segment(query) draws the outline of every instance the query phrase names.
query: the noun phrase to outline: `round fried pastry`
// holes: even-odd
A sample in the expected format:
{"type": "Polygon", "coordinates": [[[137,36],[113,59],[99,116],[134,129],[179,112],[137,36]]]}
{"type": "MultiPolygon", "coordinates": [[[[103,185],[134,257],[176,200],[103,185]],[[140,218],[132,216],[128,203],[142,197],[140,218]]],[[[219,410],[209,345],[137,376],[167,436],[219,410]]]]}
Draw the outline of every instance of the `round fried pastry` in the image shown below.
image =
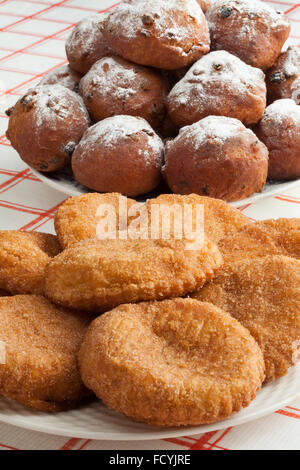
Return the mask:
{"type": "Polygon", "coordinates": [[[248,406],[260,388],[264,377],[264,364],[260,349],[247,330],[229,315],[211,304],[199,302],[191,299],[175,299],[158,302],[150,302],[133,305],[122,305],[98,318],[91,324],[79,353],[79,360],[83,381],[107,406],[136,420],[159,426],[182,426],[209,423],[225,419],[242,408],[248,406]]]}
{"type": "Polygon", "coordinates": [[[54,85],[58,84],[67,88],[77,93],[79,92],[79,85],[82,75],[74,70],[67,64],[57,68],[47,73],[42,79],[38,85],[54,85]]]}
{"type": "Polygon", "coordinates": [[[120,240],[87,240],[72,246],[65,250],[48,264],[45,275],[45,291],[47,296],[57,304],[84,310],[103,312],[123,303],[135,302],[180,296],[196,290],[213,277],[216,271],[222,265],[222,258],[216,246],[206,239],[201,249],[187,249],[187,243],[183,240],[147,240],[143,239],[133,240],[120,240]]]}
{"type": "Polygon", "coordinates": [[[273,219],[250,223],[221,241],[218,246],[223,255],[225,264],[229,264],[234,260],[238,260],[242,261],[246,258],[250,258],[263,257],[267,255],[280,255],[289,256],[300,260],[300,218],[292,218],[290,219],[282,218],[280,219],[273,219]]]}
{"type": "Polygon", "coordinates": [[[268,70],[266,75],[267,91],[268,102],[271,103],[279,99],[293,99],[299,106],[300,102],[300,48],[296,46],[290,46],[286,51],[282,52],[272,67],[268,70]]]}
{"type": "Polygon", "coordinates": [[[101,205],[108,205],[112,206],[116,213],[117,219],[117,230],[121,230],[126,228],[126,222],[121,216],[119,221],[119,216],[120,204],[128,210],[132,205],[137,204],[135,200],[125,197],[120,194],[116,193],[98,194],[100,193],[89,193],[74,197],[69,198],[61,204],[57,211],[54,222],[57,235],[61,245],[64,249],[76,243],[86,239],[97,237],[97,228],[101,215],[96,213],[101,205]]]}
{"type": "Polygon", "coordinates": [[[50,234],[35,232],[11,231],[0,231],[0,288],[5,290],[12,294],[43,294],[43,283],[45,267],[53,257],[59,254],[61,250],[57,237],[50,234]]]}
{"type": "Polygon", "coordinates": [[[91,318],[79,312],[73,312],[55,306],[42,296],[21,296],[0,298],[0,340],[4,346],[5,357],[0,366],[0,393],[5,396],[31,408],[44,411],[58,411],[73,406],[90,395],[89,391],[83,385],[78,368],[77,359],[77,354],[91,318]]]}
{"type": "Polygon", "coordinates": [[[117,54],[138,64],[151,66],[164,69],[178,69],[189,65],[208,52],[210,47],[209,33],[205,17],[196,0],[151,0],[128,0],[119,4],[109,13],[104,30],[104,34],[107,41],[117,54]]]}
{"type": "Polygon", "coordinates": [[[262,350],[266,367],[266,381],[272,381],[286,374],[291,366],[295,365],[294,357],[295,349],[300,337],[300,260],[290,258],[283,256],[267,256],[263,258],[247,259],[227,264],[214,280],[193,296],[199,300],[212,303],[226,311],[248,329],[262,350]]]}

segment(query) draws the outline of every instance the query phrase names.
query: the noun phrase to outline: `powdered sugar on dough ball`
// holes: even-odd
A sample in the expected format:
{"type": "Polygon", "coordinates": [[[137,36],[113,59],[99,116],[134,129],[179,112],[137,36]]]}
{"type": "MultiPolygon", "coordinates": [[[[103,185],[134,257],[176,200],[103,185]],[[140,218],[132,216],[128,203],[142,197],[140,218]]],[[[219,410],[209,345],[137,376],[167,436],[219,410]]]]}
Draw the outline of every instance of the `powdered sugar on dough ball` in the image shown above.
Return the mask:
{"type": "Polygon", "coordinates": [[[164,153],[164,144],[145,119],[121,115],[105,119],[88,129],[73,154],[72,163],[74,175],[77,181],[91,189],[101,192],[117,192],[134,197],[141,194],[145,194],[153,189],[159,184],[161,177],[161,168],[163,163],[164,153]]]}
{"type": "Polygon", "coordinates": [[[119,57],[106,57],[96,62],[80,82],[80,90],[89,111],[95,122],[116,115],[130,115],[143,117],[154,127],[160,126],[165,116],[165,101],[170,88],[166,79],[157,71],[133,63],[119,57]]]}
{"type": "Polygon", "coordinates": [[[225,51],[214,51],[203,57],[192,66],[182,80],[177,83],[168,95],[167,106],[169,114],[173,122],[179,127],[191,124],[209,115],[222,115],[238,119],[246,125],[256,124],[262,116],[266,105],[266,89],[263,71],[243,63],[239,58],[225,51]]]}
{"type": "Polygon", "coordinates": [[[273,8],[265,3],[258,0],[215,0],[207,11],[206,16],[208,22],[211,38],[211,46],[213,50],[219,50],[223,49],[237,56],[248,64],[265,70],[272,65],[280,53],[283,45],[288,37],[290,30],[290,25],[288,20],[282,12],[273,8]]]}
{"type": "Polygon", "coordinates": [[[121,56],[136,63],[164,69],[176,69],[187,66],[209,51],[210,42],[208,28],[204,14],[196,0],[151,0],[129,0],[119,4],[108,16],[104,32],[106,38],[111,47],[121,56]]]}
{"type": "Polygon", "coordinates": [[[300,48],[295,46],[291,46],[279,56],[277,60],[271,68],[267,72],[266,78],[268,95],[268,102],[271,103],[278,99],[285,99],[292,98],[299,106],[300,102],[300,48]]]}
{"type": "Polygon", "coordinates": [[[44,76],[39,84],[40,85],[53,85],[58,84],[67,88],[77,93],[79,92],[79,83],[82,77],[82,75],[74,70],[72,70],[68,64],[57,68],[51,71],[44,76]]]}
{"type": "Polygon", "coordinates": [[[268,150],[257,138],[255,134],[238,120],[222,116],[209,116],[194,124],[183,128],[176,139],[168,141],[166,148],[165,166],[163,172],[170,189],[177,194],[197,194],[222,199],[226,201],[233,201],[245,198],[256,192],[261,191],[266,182],[268,167],[268,150]]]}
{"type": "Polygon", "coordinates": [[[288,180],[300,178],[300,106],[295,103],[292,99],[283,99],[276,101],[267,107],[263,117],[256,127],[255,131],[258,137],[267,147],[269,151],[269,178],[277,180],[288,180]]]}
{"type": "Polygon", "coordinates": [[[88,16],[79,22],[72,31],[66,43],[66,52],[71,68],[83,74],[87,73],[90,68],[96,61],[105,56],[113,54],[112,50],[108,45],[103,35],[104,22],[107,16],[106,12],[101,14],[88,16]]]}

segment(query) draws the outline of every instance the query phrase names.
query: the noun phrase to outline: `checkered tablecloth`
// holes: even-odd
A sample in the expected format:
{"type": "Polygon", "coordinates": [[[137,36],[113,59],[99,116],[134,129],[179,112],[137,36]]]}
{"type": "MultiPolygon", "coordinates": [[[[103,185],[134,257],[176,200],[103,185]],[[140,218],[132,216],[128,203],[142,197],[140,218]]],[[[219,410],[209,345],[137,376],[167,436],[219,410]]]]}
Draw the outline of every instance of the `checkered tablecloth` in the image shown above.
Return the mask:
{"type": "MultiPolygon", "coordinates": [[[[73,25],[83,17],[91,13],[103,11],[116,3],[111,0],[33,0],[29,1],[15,0],[1,0],[0,5],[0,229],[36,230],[54,233],[53,218],[56,208],[63,201],[64,196],[41,183],[30,171],[10,146],[5,137],[8,119],[4,113],[5,109],[12,105],[28,88],[37,84],[43,74],[61,65],[66,63],[64,43],[73,25]]],[[[146,442],[110,442],[59,437],[25,430],[0,423],[0,449],[7,450],[24,449],[68,449],[72,450],[105,449],[112,450],[153,449],[157,450],[174,449],[208,450],[243,449],[300,449],[300,399],[283,409],[262,419],[233,428],[197,436],[146,442]]],[[[245,214],[254,219],[258,219],[300,216],[300,185],[297,189],[242,208],[245,214]]],[[[291,0],[288,2],[270,1],[275,8],[284,11],[291,21],[292,27],[290,43],[300,44],[300,5],[291,0]]]]}

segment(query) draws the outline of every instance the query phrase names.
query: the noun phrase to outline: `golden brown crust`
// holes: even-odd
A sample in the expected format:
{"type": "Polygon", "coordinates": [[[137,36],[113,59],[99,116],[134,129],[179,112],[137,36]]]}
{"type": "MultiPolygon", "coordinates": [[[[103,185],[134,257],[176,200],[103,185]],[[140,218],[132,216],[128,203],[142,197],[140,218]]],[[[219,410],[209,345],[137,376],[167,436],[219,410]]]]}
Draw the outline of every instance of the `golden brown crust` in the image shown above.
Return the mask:
{"type": "Polygon", "coordinates": [[[272,219],[254,223],[250,223],[228,237],[226,237],[220,242],[218,246],[223,255],[225,264],[229,264],[233,261],[242,260],[249,258],[263,257],[269,255],[280,255],[289,256],[300,260],[300,219],[294,218],[289,219],[284,218],[280,219],[272,219]]]}
{"type": "Polygon", "coordinates": [[[61,253],[48,264],[45,275],[45,291],[47,296],[58,304],[83,310],[103,312],[123,303],[151,300],[180,296],[196,290],[213,277],[216,271],[222,265],[222,258],[217,247],[208,240],[204,242],[202,249],[196,250],[187,249],[187,243],[183,240],[132,240],[87,240],[72,246],[61,253]]]}
{"type": "Polygon", "coordinates": [[[217,0],[212,3],[206,14],[211,36],[211,46],[212,50],[225,50],[237,56],[248,64],[265,70],[272,66],[281,51],[282,47],[289,35],[290,29],[289,21],[281,11],[275,10],[269,5],[258,0],[217,0]]]}
{"type": "Polygon", "coordinates": [[[133,305],[123,305],[101,316],[91,324],[79,354],[80,367],[84,383],[109,407],[136,420],[159,426],[182,426],[209,423],[228,418],[233,413],[248,405],[260,388],[264,377],[264,365],[261,351],[246,329],[226,313],[210,304],[198,302],[191,299],[176,299],[159,302],[150,302],[133,305]]]}
{"type": "Polygon", "coordinates": [[[249,223],[249,219],[239,210],[231,206],[224,201],[219,199],[211,198],[195,194],[185,195],[163,194],[154,199],[151,199],[146,202],[146,206],[148,211],[149,217],[151,217],[151,208],[153,204],[160,204],[163,212],[163,205],[167,205],[170,206],[179,204],[182,208],[185,205],[191,205],[194,215],[196,212],[196,206],[199,205],[204,207],[204,232],[206,237],[214,243],[218,245],[220,241],[227,236],[229,236],[249,223]]]}
{"type": "Polygon", "coordinates": [[[52,257],[56,256],[61,250],[58,240],[54,235],[35,232],[9,231],[0,231],[0,288],[5,290],[12,294],[43,294],[44,273],[46,265],[48,264],[52,257]]]}
{"type": "Polygon", "coordinates": [[[164,155],[164,147],[160,137],[156,134],[147,121],[142,118],[126,115],[120,115],[102,120],[87,130],[72,156],[72,166],[75,179],[80,183],[95,191],[104,192],[118,192],[131,197],[145,194],[156,188],[161,180],[161,171],[164,155]]]}
{"type": "Polygon", "coordinates": [[[282,99],[274,102],[267,107],[261,120],[254,129],[257,136],[266,146],[269,152],[269,159],[268,178],[272,180],[290,180],[300,178],[300,108],[292,99],[282,99]]]}
{"type": "MultiPolygon", "coordinates": [[[[119,213],[120,203],[125,205],[128,209],[138,202],[132,199],[127,198],[118,193],[109,193],[105,194],[93,193],[90,193],[79,196],[69,198],[62,203],[58,209],[54,220],[55,228],[58,238],[63,249],[69,247],[73,244],[89,238],[96,238],[97,234],[97,227],[100,219],[100,215],[97,216],[97,212],[101,204],[107,204],[112,206],[116,212],[117,220],[117,230],[124,229],[127,221],[119,220],[119,213]],[[121,227],[119,223],[121,221],[121,227]]],[[[129,216],[128,222],[131,220],[129,216]]]]}
{"type": "Polygon", "coordinates": [[[300,260],[279,256],[267,256],[263,258],[247,259],[227,264],[214,280],[193,296],[202,301],[211,302],[220,308],[224,309],[248,329],[263,351],[266,368],[266,381],[272,381],[286,374],[289,368],[295,364],[293,356],[296,351],[295,346],[300,337],[300,260]]]}
{"type": "Polygon", "coordinates": [[[148,121],[152,127],[158,127],[163,121],[165,114],[165,101],[170,88],[168,82],[158,71],[137,65],[130,62],[119,57],[105,57],[95,63],[87,74],[82,79],[80,85],[80,90],[87,108],[95,122],[116,115],[129,115],[142,117],[148,121]]]}
{"type": "Polygon", "coordinates": [[[10,112],[9,126],[7,132],[7,137],[22,159],[29,165],[39,171],[48,172],[59,170],[66,166],[70,159],[75,147],[90,124],[90,120],[82,99],[78,94],[60,85],[42,85],[30,90],[21,98],[10,112]]]}
{"type": "Polygon", "coordinates": [[[179,82],[177,82],[169,94],[167,101],[168,112],[173,122],[179,128],[192,124],[208,116],[226,116],[238,119],[246,125],[253,125],[261,119],[266,105],[266,91],[265,78],[262,71],[244,63],[237,57],[223,50],[209,53],[196,62],[179,82]]]}
{"type": "Polygon", "coordinates": [[[66,52],[71,68],[82,74],[86,74],[94,63],[103,57],[114,54],[113,50],[108,45],[104,37],[103,32],[104,22],[106,18],[106,13],[90,15],[79,22],[73,29],[66,42],[66,52]]]}
{"type": "Polygon", "coordinates": [[[196,193],[230,201],[234,201],[246,198],[256,192],[261,192],[266,182],[268,170],[268,151],[265,145],[257,139],[256,135],[249,129],[245,128],[238,120],[221,116],[209,116],[194,124],[183,128],[176,139],[168,141],[166,145],[165,164],[163,168],[163,173],[168,185],[173,192],[179,194],[185,194],[196,193]]]}
{"type": "Polygon", "coordinates": [[[282,52],[272,67],[268,70],[266,75],[267,91],[268,102],[271,103],[279,99],[292,98],[299,106],[300,102],[300,48],[295,46],[291,46],[284,52],[282,52]]]}
{"type": "Polygon", "coordinates": [[[5,364],[0,364],[0,393],[9,398],[13,399],[26,406],[45,411],[57,411],[68,408],[89,396],[89,392],[82,383],[77,364],[77,354],[91,317],[78,312],[72,312],[55,306],[41,296],[16,296],[0,298],[0,339],[5,345],[5,364]]]}
{"type": "Polygon", "coordinates": [[[187,66],[198,59],[209,51],[210,42],[208,29],[205,17],[196,0],[166,0],[162,3],[158,0],[129,0],[122,3],[112,10],[108,17],[104,31],[105,38],[111,47],[121,56],[138,64],[151,66],[166,69],[176,69],[187,66]]]}
{"type": "Polygon", "coordinates": [[[82,75],[74,70],[67,64],[57,68],[47,73],[42,79],[39,85],[54,85],[58,84],[67,88],[77,93],[79,92],[79,85],[82,75]]]}

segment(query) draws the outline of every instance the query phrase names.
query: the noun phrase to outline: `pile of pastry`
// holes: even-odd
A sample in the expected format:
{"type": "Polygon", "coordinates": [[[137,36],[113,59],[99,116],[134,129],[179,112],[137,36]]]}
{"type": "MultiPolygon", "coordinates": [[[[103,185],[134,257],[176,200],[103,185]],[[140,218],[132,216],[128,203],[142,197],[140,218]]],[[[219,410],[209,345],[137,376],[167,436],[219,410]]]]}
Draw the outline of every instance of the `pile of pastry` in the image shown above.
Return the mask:
{"type": "Polygon", "coordinates": [[[108,12],[83,19],[73,30],[66,43],[66,52],[69,63],[47,74],[38,86],[29,90],[7,113],[10,117],[7,137],[25,162],[40,172],[73,175],[77,182],[96,192],[118,192],[134,198],[153,191],[166,192],[160,185],[162,180],[173,193],[184,195],[194,193],[230,201],[240,200],[262,190],[267,180],[290,180],[300,178],[300,49],[293,46],[283,52],[283,46],[289,35],[290,25],[283,13],[258,0],[125,0],[108,12]]]}
{"type": "Polygon", "coordinates": [[[47,411],[57,411],[79,406],[85,401],[97,397],[108,407],[138,421],[159,426],[182,426],[209,423],[225,419],[250,404],[264,383],[275,380],[286,374],[299,358],[300,332],[300,219],[282,219],[251,222],[240,212],[221,200],[195,195],[162,195],[143,204],[114,193],[91,193],[66,200],[58,209],[55,219],[56,236],[42,233],[10,231],[0,231],[0,338],[0,394],[32,408],[47,411]],[[169,221],[169,237],[166,236],[166,221],[169,221]],[[154,220],[158,221],[155,232],[154,220]]]}

